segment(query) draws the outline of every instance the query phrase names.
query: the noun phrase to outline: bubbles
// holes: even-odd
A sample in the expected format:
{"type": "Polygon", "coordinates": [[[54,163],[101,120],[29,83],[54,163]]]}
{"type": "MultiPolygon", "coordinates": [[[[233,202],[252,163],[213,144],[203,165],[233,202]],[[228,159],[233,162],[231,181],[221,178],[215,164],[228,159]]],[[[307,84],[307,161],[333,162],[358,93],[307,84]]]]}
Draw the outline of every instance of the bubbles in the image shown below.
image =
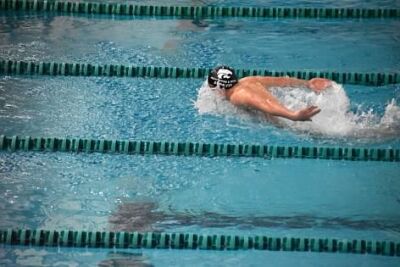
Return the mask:
{"type": "Polygon", "coordinates": [[[15,44],[11,44],[1,45],[0,54],[0,58],[6,58],[9,60],[23,60],[30,61],[47,60],[49,59],[48,54],[44,51],[49,48],[46,43],[41,41],[33,41],[29,42],[22,42],[15,44]]]}
{"type": "Polygon", "coordinates": [[[278,98],[281,103],[292,110],[298,110],[314,104],[321,109],[320,113],[313,117],[311,122],[296,122],[278,117],[267,117],[260,112],[243,108],[236,107],[226,100],[222,92],[219,92],[208,87],[207,82],[205,82],[199,90],[197,99],[194,104],[200,114],[210,114],[222,116],[229,119],[235,117],[242,122],[247,122],[258,123],[257,127],[262,127],[263,124],[272,124],[278,127],[283,127],[297,133],[308,135],[319,138],[327,138],[352,139],[369,142],[397,138],[400,133],[400,108],[394,99],[386,105],[384,114],[380,115],[372,109],[364,110],[359,106],[355,112],[351,110],[350,100],[347,95],[342,85],[334,83],[331,87],[319,94],[314,93],[308,89],[302,88],[271,88],[270,90],[273,95],[278,98]]]}
{"type": "MultiPolygon", "coordinates": [[[[199,114],[206,114],[221,115],[227,117],[238,117],[243,120],[251,120],[254,112],[253,112],[239,108],[230,103],[225,97],[222,89],[212,89],[207,85],[207,81],[205,81],[199,91],[197,99],[194,103],[194,105],[198,110],[199,114]]],[[[262,117],[258,117],[259,120],[262,120],[262,117]]]]}

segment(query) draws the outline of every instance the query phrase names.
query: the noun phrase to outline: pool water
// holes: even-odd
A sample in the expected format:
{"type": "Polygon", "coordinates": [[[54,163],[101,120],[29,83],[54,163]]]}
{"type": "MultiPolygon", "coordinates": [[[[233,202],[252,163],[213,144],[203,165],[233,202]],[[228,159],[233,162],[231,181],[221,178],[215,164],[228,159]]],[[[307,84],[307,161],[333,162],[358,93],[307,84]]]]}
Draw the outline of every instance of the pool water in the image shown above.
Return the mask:
{"type": "MultiPolygon", "coordinates": [[[[392,162],[351,162],[323,160],[232,158],[212,158],[21,152],[16,153],[0,152],[0,228],[37,228],[56,229],[188,232],[216,234],[299,236],[387,240],[400,241],[400,203],[399,182],[400,164],[392,162]]],[[[285,124],[285,129],[246,110],[237,110],[214,95],[203,86],[204,79],[175,79],[21,76],[2,76],[0,80],[0,133],[8,135],[183,141],[217,143],[245,143],[319,146],[324,145],[399,148],[400,85],[370,87],[351,85],[337,85],[319,96],[301,89],[274,89],[274,93],[289,105],[300,106],[310,102],[319,104],[324,111],[309,124],[285,124]],[[328,125],[342,126],[339,131],[328,125]]],[[[0,18],[0,58],[19,60],[195,67],[210,67],[223,63],[239,68],[263,68],[279,70],[328,70],[362,72],[397,72],[400,67],[398,20],[346,20],[248,19],[244,18],[210,19],[200,21],[146,18],[132,20],[124,17],[74,15],[68,16],[40,13],[2,12],[0,18]]],[[[202,266],[234,264],[256,266],[272,265],[327,266],[347,265],[378,266],[396,266],[400,261],[396,258],[377,256],[251,251],[217,252],[207,251],[60,249],[47,248],[1,247],[0,252],[0,265],[12,266],[185,266],[194,264],[202,266]]],[[[240,5],[242,1],[180,1],[184,4],[240,5]]],[[[349,7],[375,7],[375,2],[346,1],[349,7]]],[[[296,6],[319,6],[313,1],[297,1],[296,6]]],[[[395,1],[384,1],[382,7],[396,7],[395,1]]],[[[323,5],[331,6],[333,2],[326,1],[323,5]]]]}
{"type": "Polygon", "coordinates": [[[237,68],[258,68],[278,70],[325,70],[343,72],[397,72],[400,66],[399,60],[400,54],[398,47],[400,21],[396,19],[373,19],[369,20],[347,19],[302,19],[223,18],[198,20],[177,20],[169,18],[140,18],[134,19],[122,16],[90,15],[57,16],[51,13],[25,13],[9,11],[0,16],[2,38],[0,42],[0,57],[15,60],[96,62],[106,64],[126,64],[191,67],[212,67],[223,62],[237,68]]]}
{"type": "Polygon", "coordinates": [[[2,121],[2,133],[9,135],[53,136],[60,137],[64,136],[92,138],[158,140],[227,143],[257,143],[303,145],[343,145],[380,147],[385,148],[398,146],[400,127],[397,119],[400,115],[397,104],[393,105],[393,111],[385,112],[393,99],[398,101],[400,94],[398,85],[379,87],[345,86],[352,89],[347,92],[348,96],[336,94],[333,89],[320,96],[306,92],[298,92],[299,97],[294,104],[302,104],[311,97],[318,98],[314,100],[324,111],[310,123],[295,123],[285,130],[267,122],[260,116],[254,116],[243,110],[236,110],[224,101],[220,103],[215,101],[215,95],[199,95],[198,91],[204,81],[197,79],[156,79],[49,77],[40,77],[7,77],[0,80],[1,104],[0,117],[2,121]],[[383,128],[378,132],[373,129],[378,127],[385,113],[393,121],[389,123],[390,129],[383,128]],[[344,126],[344,129],[330,127],[331,118],[338,118],[337,127],[344,126]],[[359,121],[352,125],[352,119],[345,117],[345,112],[354,115],[359,121]],[[350,107],[342,107],[337,102],[350,100],[350,107]],[[331,102],[335,96],[339,96],[336,102],[331,102]],[[344,118],[338,116],[339,111],[343,113],[344,118]],[[359,135],[352,135],[357,128],[359,135]],[[321,130],[328,133],[321,135],[321,130]],[[370,112],[371,116],[362,114],[370,112]],[[368,101],[364,99],[367,95],[368,101]]]}

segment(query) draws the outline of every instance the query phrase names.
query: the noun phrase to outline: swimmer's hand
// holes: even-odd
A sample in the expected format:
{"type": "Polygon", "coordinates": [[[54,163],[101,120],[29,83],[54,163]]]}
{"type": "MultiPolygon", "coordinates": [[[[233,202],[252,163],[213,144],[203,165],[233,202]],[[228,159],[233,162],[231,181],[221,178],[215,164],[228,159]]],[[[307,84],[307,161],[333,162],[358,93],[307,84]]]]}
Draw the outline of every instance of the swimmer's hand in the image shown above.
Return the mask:
{"type": "Polygon", "coordinates": [[[323,90],[331,86],[333,82],[327,79],[321,78],[313,78],[307,82],[307,87],[314,91],[314,92],[319,93],[323,90]]]}
{"type": "Polygon", "coordinates": [[[311,106],[304,109],[295,112],[292,120],[297,121],[311,121],[311,117],[312,117],[317,114],[321,111],[317,106],[311,106]]]}

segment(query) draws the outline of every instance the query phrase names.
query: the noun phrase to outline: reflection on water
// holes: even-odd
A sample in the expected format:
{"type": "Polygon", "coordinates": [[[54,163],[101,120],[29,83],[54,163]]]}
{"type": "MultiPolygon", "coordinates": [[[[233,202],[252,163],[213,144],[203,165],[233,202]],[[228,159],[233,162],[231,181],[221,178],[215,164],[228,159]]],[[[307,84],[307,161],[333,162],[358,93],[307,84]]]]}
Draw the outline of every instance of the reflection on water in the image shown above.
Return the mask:
{"type": "Polygon", "coordinates": [[[150,258],[139,251],[132,251],[126,250],[122,251],[116,250],[111,251],[98,249],[62,248],[51,248],[53,247],[44,248],[8,247],[4,248],[0,247],[0,266],[25,266],[36,267],[43,266],[49,267],[58,266],[64,266],[75,267],[88,266],[111,267],[149,267],[153,266],[150,258]]]}
{"type": "Polygon", "coordinates": [[[90,16],[79,14],[72,16],[58,16],[52,13],[19,13],[11,15],[0,16],[0,57],[16,60],[55,61],[77,61],[89,63],[195,67],[213,67],[218,64],[227,64],[239,68],[257,68],[275,70],[314,70],[318,71],[331,70],[339,71],[396,72],[399,68],[399,51],[398,47],[399,31],[399,22],[395,20],[296,20],[288,19],[282,20],[239,18],[229,18],[177,20],[170,18],[135,18],[120,16],[90,16]]]}
{"type": "Polygon", "coordinates": [[[194,225],[202,227],[211,228],[237,227],[239,229],[253,229],[257,227],[267,228],[300,229],[313,228],[336,229],[348,228],[358,230],[387,230],[400,232],[400,226],[399,219],[387,220],[359,220],[351,218],[329,217],[321,217],[310,215],[276,216],[243,216],[239,217],[204,211],[197,214],[172,211],[167,212],[158,210],[157,204],[153,202],[136,202],[134,203],[125,203],[118,206],[116,210],[109,216],[110,230],[115,231],[162,231],[170,228],[173,229],[177,226],[187,226],[194,225]]]}
{"type": "Polygon", "coordinates": [[[181,225],[188,225],[217,228],[236,227],[258,231],[265,228],[303,229],[307,227],[325,229],[364,229],[362,224],[373,232],[397,230],[399,199],[398,187],[399,183],[398,175],[400,166],[392,162],[354,162],[303,160],[275,160],[236,158],[212,158],[149,156],[97,154],[47,153],[12,153],[2,152],[0,156],[0,223],[2,227],[21,227],[54,229],[109,230],[130,230],[135,229],[145,231],[177,228],[181,225]]]}
{"type": "Polygon", "coordinates": [[[125,267],[123,266],[132,267],[150,267],[154,266],[149,260],[147,257],[143,256],[143,254],[141,253],[133,253],[117,251],[118,252],[111,252],[107,254],[107,259],[101,261],[97,266],[100,267],[125,267]]]}

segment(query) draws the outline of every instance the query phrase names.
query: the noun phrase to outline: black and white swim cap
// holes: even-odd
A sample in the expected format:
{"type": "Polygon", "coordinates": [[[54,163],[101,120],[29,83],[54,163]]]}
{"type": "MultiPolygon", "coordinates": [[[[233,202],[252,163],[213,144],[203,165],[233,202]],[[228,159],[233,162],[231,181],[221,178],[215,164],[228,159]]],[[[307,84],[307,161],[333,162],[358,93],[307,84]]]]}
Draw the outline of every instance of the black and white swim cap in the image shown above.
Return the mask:
{"type": "Polygon", "coordinates": [[[209,73],[208,78],[208,83],[209,87],[213,88],[217,87],[219,89],[229,89],[235,85],[238,81],[233,69],[227,66],[222,65],[224,66],[219,66],[214,69],[209,73]]]}

